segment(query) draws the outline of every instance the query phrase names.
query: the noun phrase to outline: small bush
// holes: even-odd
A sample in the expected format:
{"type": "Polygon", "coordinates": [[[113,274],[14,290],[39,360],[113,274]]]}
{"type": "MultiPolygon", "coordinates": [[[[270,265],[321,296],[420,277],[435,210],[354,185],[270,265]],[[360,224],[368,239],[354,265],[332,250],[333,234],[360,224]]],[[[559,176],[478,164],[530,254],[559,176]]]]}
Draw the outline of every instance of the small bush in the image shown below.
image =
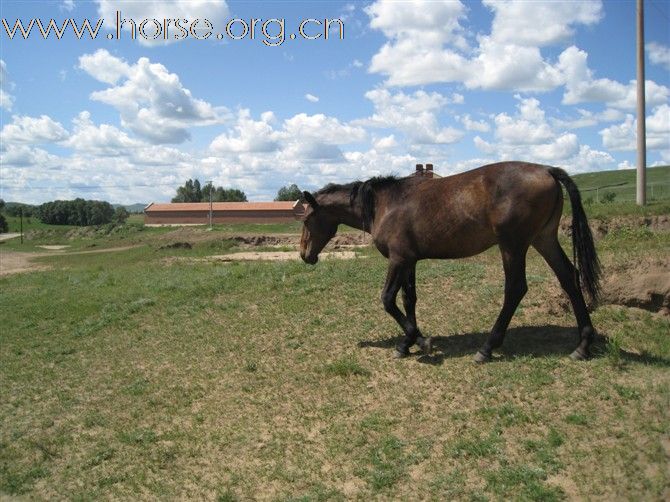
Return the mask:
{"type": "Polygon", "coordinates": [[[605,203],[613,203],[616,198],[616,193],[614,192],[607,192],[603,195],[602,199],[602,202],[605,203]]]}

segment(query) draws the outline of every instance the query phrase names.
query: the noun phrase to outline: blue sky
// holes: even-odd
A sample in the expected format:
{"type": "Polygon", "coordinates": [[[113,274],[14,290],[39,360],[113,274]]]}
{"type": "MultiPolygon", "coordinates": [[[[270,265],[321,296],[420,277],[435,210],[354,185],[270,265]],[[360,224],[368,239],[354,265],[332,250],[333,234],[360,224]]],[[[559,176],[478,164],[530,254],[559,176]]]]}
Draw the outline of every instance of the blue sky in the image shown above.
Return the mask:
{"type": "MultiPolygon", "coordinates": [[[[572,173],[635,167],[635,1],[376,1],[372,2],[232,1],[13,1],[2,0],[0,16],[11,31],[18,18],[25,28],[33,20],[83,23],[104,20],[96,38],[75,36],[70,24],[61,38],[43,38],[35,24],[27,40],[17,31],[12,39],[0,25],[0,198],[35,203],[61,198],[85,197],[120,203],[167,201],[188,177],[244,190],[251,200],[271,200],[281,186],[294,182],[305,189],[383,174],[411,173],[414,164],[432,162],[441,175],[451,174],[499,160],[516,159],[562,166],[572,173]],[[127,28],[115,39],[115,12],[139,25],[144,19],[147,39],[158,31],[151,20],[179,19],[186,28],[199,18],[194,35],[206,37],[206,19],[213,27],[208,39],[184,38],[174,26],[168,26],[168,41],[143,39],[139,33],[133,41],[127,28]],[[329,39],[304,39],[297,29],[305,19],[304,32],[312,38],[323,31],[324,19],[341,19],[344,36],[331,23],[329,39]],[[230,39],[225,26],[237,38],[255,18],[255,38],[230,39]]],[[[670,9],[667,2],[646,0],[647,164],[670,164],[670,9]]]]}

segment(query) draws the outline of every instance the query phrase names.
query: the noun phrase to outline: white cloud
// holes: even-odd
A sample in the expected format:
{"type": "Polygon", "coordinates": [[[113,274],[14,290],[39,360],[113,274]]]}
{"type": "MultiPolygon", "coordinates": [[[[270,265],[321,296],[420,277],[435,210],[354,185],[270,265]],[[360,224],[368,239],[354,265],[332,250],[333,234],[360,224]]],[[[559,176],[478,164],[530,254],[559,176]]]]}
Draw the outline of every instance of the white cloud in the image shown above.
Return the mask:
{"type": "Polygon", "coordinates": [[[237,124],[234,127],[234,132],[224,133],[218,136],[211,142],[210,150],[216,154],[250,152],[270,152],[279,149],[279,134],[274,130],[271,124],[275,119],[271,111],[263,114],[260,121],[253,121],[249,109],[243,109],[238,112],[237,124]]]}
{"type": "Polygon", "coordinates": [[[590,25],[597,23],[603,15],[601,0],[572,2],[514,0],[510,1],[486,0],[482,2],[494,12],[491,37],[496,43],[535,47],[554,45],[569,39],[574,35],[573,25],[577,24],[590,25]]]}
{"type": "MultiPolygon", "coordinates": [[[[566,90],[563,97],[563,104],[572,105],[587,102],[601,102],[606,103],[611,107],[630,110],[635,109],[636,103],[636,81],[630,81],[627,85],[605,78],[594,79],[593,73],[587,66],[587,53],[571,45],[559,57],[558,67],[564,76],[566,83],[566,90]]],[[[656,106],[666,102],[670,96],[670,89],[647,79],[645,85],[645,93],[647,106],[656,106]]]]}
{"type": "MultiPolygon", "coordinates": [[[[542,53],[543,48],[569,43],[573,37],[576,25],[590,26],[600,21],[603,16],[602,1],[565,2],[514,0],[509,1],[487,0],[483,3],[493,12],[493,18],[490,33],[474,35],[465,31],[466,9],[461,2],[393,2],[389,0],[379,0],[367,8],[371,27],[382,31],[389,40],[373,55],[369,71],[387,76],[386,85],[405,86],[453,82],[464,84],[469,89],[532,91],[547,91],[565,85],[563,103],[572,105],[587,102],[602,102],[611,107],[631,110],[635,105],[635,81],[623,83],[606,78],[596,78],[587,65],[587,53],[574,46],[566,48],[554,62],[542,53]],[[471,38],[476,38],[476,45],[467,43],[471,38]]],[[[669,88],[647,80],[646,93],[649,106],[656,106],[666,102],[670,96],[669,88]]],[[[660,64],[667,59],[667,47],[649,44],[648,51],[660,64]]]]}
{"type": "Polygon", "coordinates": [[[670,47],[665,45],[654,42],[646,43],[646,50],[650,61],[654,64],[662,66],[667,70],[670,70],[670,47]]]}
{"type": "Polygon", "coordinates": [[[309,93],[307,93],[304,98],[313,103],[315,103],[319,101],[319,98],[316,96],[309,93]]]}
{"type": "Polygon", "coordinates": [[[532,158],[536,158],[540,161],[549,163],[559,161],[573,157],[579,152],[580,148],[579,142],[577,136],[572,133],[564,133],[548,142],[543,144],[533,145],[530,150],[532,158]]]}
{"type": "Polygon", "coordinates": [[[390,150],[394,148],[398,145],[393,134],[378,139],[373,142],[373,146],[375,150],[390,150]]]}
{"type": "Polygon", "coordinates": [[[253,120],[247,110],[240,110],[235,126],[216,137],[210,145],[209,154],[201,163],[212,176],[225,177],[227,187],[232,183],[242,187],[255,198],[273,198],[279,186],[285,185],[288,178],[301,185],[308,184],[313,187],[318,179],[322,180],[344,175],[353,169],[341,147],[365,141],[367,134],[361,126],[342,122],[335,118],[321,114],[309,115],[302,112],[279,123],[271,112],[262,113],[260,121],[253,120]]]}
{"type": "Polygon", "coordinates": [[[38,144],[53,143],[67,139],[68,133],[61,124],[55,121],[46,115],[43,115],[38,118],[34,117],[13,115],[11,124],[6,124],[0,132],[0,139],[3,144],[38,144]]]}
{"type": "Polygon", "coordinates": [[[582,109],[576,109],[579,116],[578,118],[566,119],[551,118],[550,121],[553,127],[567,129],[576,129],[594,126],[603,122],[613,122],[624,118],[624,114],[619,110],[611,108],[608,108],[603,111],[597,113],[582,109]]]}
{"type": "Polygon", "coordinates": [[[91,117],[89,111],[82,111],[73,121],[74,129],[71,136],[62,144],[81,153],[86,153],[98,156],[120,156],[129,155],[131,151],[137,148],[142,143],[134,139],[131,139],[126,133],[113,126],[106,124],[96,125],[91,121],[91,117]]]}
{"type": "Polygon", "coordinates": [[[364,9],[370,18],[370,27],[381,30],[389,40],[372,58],[369,71],[387,75],[389,85],[418,85],[426,83],[457,80],[463,77],[464,58],[450,50],[444,50],[443,47],[448,44],[465,49],[467,44],[460,21],[465,18],[466,9],[462,2],[435,2],[420,0],[408,2],[395,2],[380,0],[364,9]]]}
{"type": "MultiPolygon", "coordinates": [[[[656,108],[651,115],[646,117],[646,145],[648,149],[665,151],[670,149],[670,106],[665,104],[656,108]]],[[[603,146],[615,151],[634,151],[637,147],[637,121],[630,113],[623,122],[604,129],[599,132],[602,138],[603,146]]]]}
{"type": "MultiPolygon", "coordinates": [[[[409,94],[398,92],[394,94],[387,89],[376,89],[366,92],[365,97],[373,103],[375,110],[372,116],[364,119],[357,120],[356,123],[370,127],[387,128],[392,128],[400,130],[413,142],[426,144],[439,143],[444,144],[453,143],[462,138],[463,132],[451,127],[442,127],[439,123],[437,115],[446,105],[454,101],[436,92],[428,93],[422,90],[409,94]]],[[[462,96],[456,95],[455,101],[462,101],[462,96]]]]}
{"type": "Polygon", "coordinates": [[[61,4],[60,5],[60,9],[62,10],[69,11],[67,12],[72,11],[75,7],[75,5],[74,0],[63,0],[61,4]]]}
{"type": "Polygon", "coordinates": [[[106,49],[98,49],[95,53],[82,55],[79,59],[79,67],[97,80],[109,84],[114,84],[121,78],[130,76],[130,66],[123,60],[112,55],[106,49]]]}
{"type": "Polygon", "coordinates": [[[91,55],[85,55],[80,58],[80,67],[99,81],[116,83],[104,90],[92,92],[90,98],[112,106],[120,112],[122,126],[129,129],[142,138],[155,144],[178,143],[190,138],[189,127],[220,123],[227,117],[227,110],[215,107],[204,101],[193,97],[190,91],[183,86],[178,76],[169,72],[163,64],[153,63],[147,58],[142,57],[132,66],[102,49],[91,55]]]}
{"type": "Polygon", "coordinates": [[[511,117],[505,113],[497,114],[494,119],[495,125],[495,137],[502,142],[509,145],[537,145],[548,141],[552,139],[554,134],[549,125],[545,120],[544,112],[539,106],[539,101],[534,98],[521,99],[517,96],[520,102],[517,106],[519,111],[516,117],[511,117]]]}
{"type": "Polygon", "coordinates": [[[322,114],[308,115],[304,113],[300,113],[286,120],[283,127],[285,133],[291,138],[295,140],[315,140],[325,144],[339,145],[361,141],[365,139],[366,135],[365,130],[361,127],[340,122],[337,118],[327,116],[322,114]]]}
{"type": "Polygon", "coordinates": [[[6,65],[5,61],[0,59],[0,109],[11,111],[14,101],[14,97],[6,90],[10,87],[6,65]]]}
{"type": "Polygon", "coordinates": [[[503,112],[494,117],[495,129],[493,135],[497,142],[490,142],[477,135],[473,141],[478,150],[496,160],[526,159],[549,164],[565,166],[573,172],[582,172],[592,169],[601,169],[610,166],[614,160],[609,153],[592,149],[589,145],[581,144],[576,134],[563,131],[554,131],[549,122],[556,122],[547,118],[545,112],[536,98],[523,98],[517,95],[517,111],[513,116],[503,112]]]}
{"type": "MultiPolygon", "coordinates": [[[[158,33],[154,24],[151,20],[156,19],[160,25],[167,19],[175,19],[188,20],[182,26],[188,26],[197,19],[203,20],[197,27],[205,27],[204,20],[208,20],[216,30],[223,30],[229,14],[227,3],[223,0],[153,0],[120,2],[116,0],[97,0],[98,6],[98,15],[105,19],[104,28],[108,30],[116,30],[116,21],[117,11],[121,12],[121,19],[132,19],[136,25],[136,40],[143,45],[157,45],[168,44],[176,41],[175,35],[181,36],[181,32],[177,29],[168,27],[167,38],[164,32],[158,33]],[[145,20],[149,20],[145,27],[146,38],[139,34],[139,26],[145,20]],[[159,36],[155,39],[151,39],[155,34],[159,36]]],[[[129,24],[124,25],[121,37],[130,39],[131,34],[129,24]]],[[[203,32],[198,36],[204,36],[203,32]]]]}
{"type": "Polygon", "coordinates": [[[480,45],[477,56],[466,64],[468,72],[463,81],[467,87],[472,88],[507,90],[540,91],[553,89],[562,83],[560,72],[550,64],[544,60],[539,48],[535,47],[511,44],[502,44],[493,38],[482,36],[480,40],[480,45]]]}
{"type": "Polygon", "coordinates": [[[0,154],[0,160],[3,170],[3,182],[12,181],[11,172],[13,167],[19,169],[32,166],[40,166],[41,169],[48,169],[58,163],[58,158],[43,149],[30,146],[26,144],[11,144],[7,145],[3,144],[0,154]]]}
{"type": "Polygon", "coordinates": [[[465,6],[459,2],[404,2],[400,4],[389,1],[379,0],[365,10],[371,18],[370,26],[383,32],[390,39],[372,58],[370,72],[387,75],[389,85],[418,85],[439,82],[462,82],[469,88],[531,90],[550,90],[562,84],[563,78],[559,70],[543,58],[539,48],[564,41],[572,35],[574,24],[595,24],[601,17],[601,2],[577,2],[561,4],[538,1],[484,2],[494,13],[491,34],[477,36],[478,46],[474,49],[469,47],[461,21],[465,19],[465,6]]]}
{"type": "Polygon", "coordinates": [[[462,35],[463,30],[460,24],[460,20],[465,17],[466,7],[459,1],[438,2],[426,0],[413,0],[401,2],[395,2],[388,0],[379,0],[364,9],[371,19],[370,24],[372,28],[381,30],[387,37],[396,41],[406,38],[416,39],[424,47],[432,47],[437,43],[444,43],[448,42],[464,47],[466,43],[462,35]]]}
{"type": "Polygon", "coordinates": [[[611,126],[600,131],[599,134],[602,136],[603,146],[615,151],[624,151],[635,150],[636,146],[636,135],[635,130],[636,126],[636,122],[632,115],[629,114],[623,123],[611,126]]]}

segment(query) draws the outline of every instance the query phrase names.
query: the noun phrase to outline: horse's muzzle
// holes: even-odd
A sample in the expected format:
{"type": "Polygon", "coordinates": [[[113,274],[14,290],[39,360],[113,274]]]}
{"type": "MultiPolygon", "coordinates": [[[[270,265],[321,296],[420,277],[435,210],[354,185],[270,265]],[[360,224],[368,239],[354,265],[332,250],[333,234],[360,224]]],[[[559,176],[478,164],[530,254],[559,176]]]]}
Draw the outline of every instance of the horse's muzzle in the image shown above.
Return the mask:
{"type": "Polygon", "coordinates": [[[301,253],[301,257],[304,262],[310,265],[315,265],[318,261],[318,255],[313,256],[309,256],[305,254],[301,253]]]}

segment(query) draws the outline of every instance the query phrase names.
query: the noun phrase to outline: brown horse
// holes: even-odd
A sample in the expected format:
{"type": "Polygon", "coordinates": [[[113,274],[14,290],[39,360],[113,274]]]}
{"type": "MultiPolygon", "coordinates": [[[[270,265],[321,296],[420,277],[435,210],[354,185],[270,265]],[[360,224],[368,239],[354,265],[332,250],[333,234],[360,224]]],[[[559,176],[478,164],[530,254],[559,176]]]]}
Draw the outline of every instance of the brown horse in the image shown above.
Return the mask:
{"type": "Polygon", "coordinates": [[[416,320],[415,270],[417,261],[423,259],[453,259],[476,255],[497,244],[501,251],[505,277],[504,304],[487,340],[474,358],[478,363],[490,360],[493,349],[500,347],[512,316],[527,290],[525,267],[527,250],[531,245],[542,255],[556,275],[562,287],[570,298],[579,329],[580,343],[570,356],[575,359],[587,359],[594,332],[579,281],[595,303],[598,297],[600,266],[578,189],[566,172],[558,168],[520,162],[504,162],[485,166],[460,174],[439,179],[386,177],[342,185],[331,184],[313,194],[304,191],[303,195],[308,205],[304,217],[300,255],[307,264],[315,264],[321,251],[342,224],[369,232],[376,247],[389,263],[382,299],[385,309],[403,329],[405,336],[396,348],[396,357],[405,357],[415,342],[426,354],[431,352],[431,340],[421,335],[416,320]],[[565,187],[572,206],[572,224],[573,260],[580,267],[578,272],[560,246],[557,234],[563,203],[561,184],[565,187]],[[404,314],[397,306],[396,298],[400,288],[403,293],[404,314]]]}

